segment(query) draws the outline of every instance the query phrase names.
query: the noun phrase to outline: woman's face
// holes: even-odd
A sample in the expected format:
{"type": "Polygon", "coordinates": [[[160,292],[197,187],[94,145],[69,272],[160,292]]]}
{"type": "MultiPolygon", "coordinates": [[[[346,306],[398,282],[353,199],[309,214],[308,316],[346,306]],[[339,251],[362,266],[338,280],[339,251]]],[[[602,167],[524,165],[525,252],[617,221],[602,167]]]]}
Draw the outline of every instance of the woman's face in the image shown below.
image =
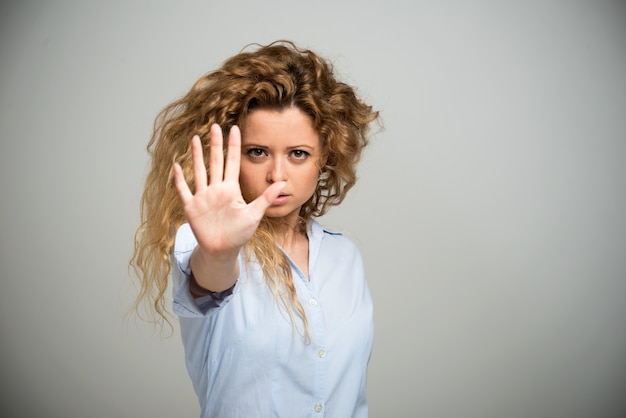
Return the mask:
{"type": "Polygon", "coordinates": [[[285,187],[266,212],[267,217],[284,217],[291,225],[295,225],[301,206],[308,201],[316,190],[321,160],[321,145],[320,136],[314,128],[310,117],[296,107],[290,107],[281,110],[259,109],[252,112],[245,121],[242,127],[242,154],[240,174],[240,184],[244,199],[249,202],[258,197],[271,184],[278,181],[286,181],[285,187]]]}

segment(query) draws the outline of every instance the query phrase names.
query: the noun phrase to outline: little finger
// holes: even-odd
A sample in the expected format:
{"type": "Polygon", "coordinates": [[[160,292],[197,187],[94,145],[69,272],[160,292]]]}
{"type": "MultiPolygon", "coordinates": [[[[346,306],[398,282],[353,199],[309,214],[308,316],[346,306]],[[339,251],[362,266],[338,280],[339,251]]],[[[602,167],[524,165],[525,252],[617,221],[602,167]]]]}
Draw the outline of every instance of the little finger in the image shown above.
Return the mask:
{"type": "Polygon", "coordinates": [[[207,178],[206,167],[205,167],[201,141],[198,135],[194,135],[191,142],[192,155],[193,169],[193,173],[194,179],[196,186],[196,190],[201,190],[206,188],[207,182],[207,178]]]}
{"type": "Polygon", "coordinates": [[[176,162],[173,167],[175,186],[177,190],[179,196],[181,200],[184,204],[193,198],[193,195],[184,177],[181,166],[176,162]]]}

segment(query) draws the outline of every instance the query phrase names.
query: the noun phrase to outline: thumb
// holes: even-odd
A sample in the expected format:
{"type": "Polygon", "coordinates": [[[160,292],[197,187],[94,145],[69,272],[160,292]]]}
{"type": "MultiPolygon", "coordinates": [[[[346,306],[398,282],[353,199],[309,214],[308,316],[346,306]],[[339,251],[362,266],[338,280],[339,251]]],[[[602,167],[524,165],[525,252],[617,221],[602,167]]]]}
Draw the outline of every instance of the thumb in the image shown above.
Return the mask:
{"type": "Polygon", "coordinates": [[[249,204],[255,213],[256,212],[261,215],[271,206],[274,201],[279,195],[286,185],[286,181],[281,181],[273,184],[268,187],[262,194],[249,204]]]}

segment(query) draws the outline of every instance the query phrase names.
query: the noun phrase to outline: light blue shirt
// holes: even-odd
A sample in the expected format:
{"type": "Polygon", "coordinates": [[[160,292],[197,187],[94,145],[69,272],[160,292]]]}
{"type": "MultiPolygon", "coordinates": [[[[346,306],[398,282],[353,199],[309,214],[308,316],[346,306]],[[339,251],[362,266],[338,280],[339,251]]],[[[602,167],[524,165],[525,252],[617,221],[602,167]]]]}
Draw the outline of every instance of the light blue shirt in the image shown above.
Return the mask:
{"type": "Polygon", "coordinates": [[[265,282],[261,269],[256,262],[246,263],[240,254],[241,274],[232,290],[196,299],[189,292],[190,256],[197,242],[188,224],[182,225],[177,233],[173,256],[174,311],[179,316],[187,369],[200,402],[202,418],[265,417],[298,418],[302,417],[357,418],[367,417],[366,384],[367,367],[373,344],[373,309],[371,297],[364,277],[362,258],[356,246],[343,235],[325,230],[316,220],[309,223],[309,280],[291,263],[297,296],[305,311],[309,322],[310,343],[306,343],[302,335],[302,321],[296,315],[297,331],[293,326],[281,303],[276,301],[265,282]]]}

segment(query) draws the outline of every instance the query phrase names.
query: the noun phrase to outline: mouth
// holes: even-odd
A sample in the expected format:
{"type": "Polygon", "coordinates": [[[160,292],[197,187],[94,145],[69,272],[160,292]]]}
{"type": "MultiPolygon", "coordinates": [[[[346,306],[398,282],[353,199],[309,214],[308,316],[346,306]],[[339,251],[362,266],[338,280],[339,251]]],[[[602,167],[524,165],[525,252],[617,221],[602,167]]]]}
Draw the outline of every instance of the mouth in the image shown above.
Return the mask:
{"type": "Polygon", "coordinates": [[[291,195],[285,194],[281,194],[274,200],[273,205],[281,205],[287,202],[290,196],[291,195]]]}

